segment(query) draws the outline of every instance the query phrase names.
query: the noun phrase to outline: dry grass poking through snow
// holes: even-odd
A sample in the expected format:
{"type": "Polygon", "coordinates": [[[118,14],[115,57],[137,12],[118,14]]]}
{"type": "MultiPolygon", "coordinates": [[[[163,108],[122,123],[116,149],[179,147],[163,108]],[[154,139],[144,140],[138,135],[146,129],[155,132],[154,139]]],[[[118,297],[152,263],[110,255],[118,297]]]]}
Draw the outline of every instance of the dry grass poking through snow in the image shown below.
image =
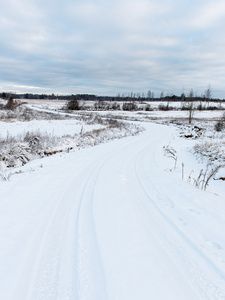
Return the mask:
{"type": "Polygon", "coordinates": [[[225,161],[225,141],[223,140],[219,141],[207,141],[209,140],[198,143],[194,146],[194,152],[204,157],[210,162],[215,162],[224,163],[225,161]]]}
{"type": "Polygon", "coordinates": [[[0,171],[3,171],[7,168],[11,168],[25,165],[28,161],[38,158],[55,154],[58,152],[67,152],[73,149],[94,146],[107,141],[124,137],[126,136],[135,135],[142,131],[143,129],[133,124],[126,123],[111,119],[93,118],[88,117],[83,124],[103,125],[101,129],[94,129],[88,132],[83,132],[83,126],[78,134],[76,133],[66,134],[60,137],[53,134],[45,133],[38,131],[29,131],[17,136],[11,136],[9,133],[6,138],[0,139],[0,171]]]}
{"type": "Polygon", "coordinates": [[[8,122],[21,121],[41,120],[59,120],[68,119],[68,115],[63,115],[58,113],[33,110],[23,105],[19,105],[21,106],[16,107],[12,110],[0,109],[0,121],[8,122]]]}

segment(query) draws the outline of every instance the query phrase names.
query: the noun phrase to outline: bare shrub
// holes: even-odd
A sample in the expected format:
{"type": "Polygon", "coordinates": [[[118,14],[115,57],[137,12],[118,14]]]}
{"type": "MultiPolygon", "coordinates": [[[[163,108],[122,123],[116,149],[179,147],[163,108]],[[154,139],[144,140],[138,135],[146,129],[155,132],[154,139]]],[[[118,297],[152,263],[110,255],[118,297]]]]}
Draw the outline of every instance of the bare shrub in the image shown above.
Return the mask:
{"type": "Polygon", "coordinates": [[[224,131],[223,130],[225,127],[225,113],[224,113],[220,120],[215,124],[214,129],[218,132],[224,131]]]}
{"type": "Polygon", "coordinates": [[[147,104],[145,107],[145,111],[153,111],[153,109],[152,109],[150,104],[147,104]]]}
{"type": "Polygon", "coordinates": [[[215,124],[214,128],[217,132],[221,132],[224,128],[224,122],[221,120],[219,121],[215,124]]]}
{"type": "Polygon", "coordinates": [[[9,110],[13,110],[16,106],[16,104],[13,99],[14,98],[10,97],[9,100],[8,99],[6,106],[5,104],[5,109],[9,110]]]}
{"type": "Polygon", "coordinates": [[[109,110],[110,108],[109,104],[107,102],[100,100],[94,104],[94,108],[97,110],[109,110]]]}
{"type": "Polygon", "coordinates": [[[69,110],[80,110],[80,105],[78,100],[76,99],[72,99],[74,100],[69,101],[66,106],[66,109],[69,110]]]}
{"type": "Polygon", "coordinates": [[[223,150],[224,144],[224,142],[222,141],[220,142],[207,141],[200,143],[199,143],[194,146],[194,152],[197,154],[201,155],[201,156],[206,158],[208,161],[212,162],[216,161],[220,161],[222,162],[225,158],[225,154],[223,150]]]}
{"type": "Polygon", "coordinates": [[[120,110],[120,104],[119,104],[116,102],[114,102],[110,107],[110,109],[115,110],[120,110]]]}
{"type": "Polygon", "coordinates": [[[197,107],[197,110],[201,111],[205,109],[205,108],[202,104],[202,103],[201,101],[197,107]]]}
{"type": "Polygon", "coordinates": [[[118,121],[118,120],[110,118],[110,119],[107,120],[107,122],[109,126],[109,127],[113,128],[111,127],[116,127],[120,128],[122,124],[123,123],[118,121]]]}
{"type": "Polygon", "coordinates": [[[128,102],[125,102],[122,107],[123,110],[126,111],[137,111],[138,109],[137,105],[135,103],[131,102],[127,103],[128,102]]]}
{"type": "Polygon", "coordinates": [[[211,110],[212,111],[220,109],[219,108],[215,106],[209,106],[205,109],[207,110],[211,110]]]}
{"type": "Polygon", "coordinates": [[[169,106],[167,105],[159,104],[158,109],[158,110],[163,111],[168,111],[169,110],[169,106]]]}
{"type": "Polygon", "coordinates": [[[181,109],[181,111],[188,111],[189,109],[189,108],[186,104],[182,104],[181,109]]]}

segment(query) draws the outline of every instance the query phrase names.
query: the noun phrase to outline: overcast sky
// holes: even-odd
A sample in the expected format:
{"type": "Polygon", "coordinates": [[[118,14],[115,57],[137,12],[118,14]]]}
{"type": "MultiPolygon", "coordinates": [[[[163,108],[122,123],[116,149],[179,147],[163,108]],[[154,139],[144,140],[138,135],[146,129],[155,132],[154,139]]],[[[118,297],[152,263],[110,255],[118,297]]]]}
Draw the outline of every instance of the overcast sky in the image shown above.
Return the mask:
{"type": "Polygon", "coordinates": [[[86,93],[100,95],[114,95],[125,93],[145,93],[149,90],[153,91],[157,97],[162,90],[166,94],[181,94],[183,90],[187,94],[191,88],[200,95],[205,91],[209,83],[214,97],[225,98],[225,0],[80,0],[1,0],[0,31],[0,91],[14,91],[21,92],[67,94],[86,93]]]}

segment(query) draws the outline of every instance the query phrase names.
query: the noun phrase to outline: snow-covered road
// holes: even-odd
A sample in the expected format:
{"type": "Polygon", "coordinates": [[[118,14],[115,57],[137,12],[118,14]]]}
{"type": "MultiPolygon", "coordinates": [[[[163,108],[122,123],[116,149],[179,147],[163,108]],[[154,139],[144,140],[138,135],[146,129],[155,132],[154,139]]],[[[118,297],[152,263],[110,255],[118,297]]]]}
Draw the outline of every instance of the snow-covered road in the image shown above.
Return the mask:
{"type": "Polygon", "coordinates": [[[220,197],[197,189],[178,178],[176,172],[165,172],[169,159],[163,156],[163,147],[169,141],[175,129],[161,125],[147,124],[145,132],[135,137],[130,137],[72,153],[58,155],[43,160],[43,168],[29,173],[14,175],[9,182],[1,182],[0,221],[0,299],[9,300],[35,300],[39,299],[54,300],[78,299],[83,300],[156,300],[225,299],[225,247],[224,230],[225,220],[224,215],[225,205],[220,197]]]}

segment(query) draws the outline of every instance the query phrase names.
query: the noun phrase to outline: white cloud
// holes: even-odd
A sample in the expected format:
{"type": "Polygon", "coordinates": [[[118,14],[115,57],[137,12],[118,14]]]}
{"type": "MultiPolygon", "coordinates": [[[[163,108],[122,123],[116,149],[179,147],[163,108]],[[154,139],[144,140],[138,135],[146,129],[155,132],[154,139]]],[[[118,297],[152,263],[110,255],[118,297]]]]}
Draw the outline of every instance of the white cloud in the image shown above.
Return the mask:
{"type": "Polygon", "coordinates": [[[225,2],[220,0],[216,0],[214,1],[206,1],[205,4],[198,8],[193,14],[193,18],[190,23],[193,28],[198,29],[207,29],[209,30],[225,24],[225,19],[224,21],[225,15],[225,2]]]}
{"type": "Polygon", "coordinates": [[[219,95],[223,89],[222,82],[225,72],[221,66],[225,61],[224,47],[225,43],[223,36],[225,6],[221,0],[192,1],[184,0],[138,0],[93,1],[51,0],[47,1],[41,0],[13,0],[2,3],[4,14],[0,16],[0,37],[1,41],[0,56],[0,66],[3,71],[2,79],[5,83],[10,82],[16,86],[23,86],[43,87],[56,92],[60,90],[70,93],[77,87],[77,92],[85,92],[85,88],[92,93],[108,94],[128,91],[135,88],[137,92],[146,92],[149,88],[159,92],[163,90],[179,91],[184,86],[191,86],[195,89],[214,83],[219,95]]]}

